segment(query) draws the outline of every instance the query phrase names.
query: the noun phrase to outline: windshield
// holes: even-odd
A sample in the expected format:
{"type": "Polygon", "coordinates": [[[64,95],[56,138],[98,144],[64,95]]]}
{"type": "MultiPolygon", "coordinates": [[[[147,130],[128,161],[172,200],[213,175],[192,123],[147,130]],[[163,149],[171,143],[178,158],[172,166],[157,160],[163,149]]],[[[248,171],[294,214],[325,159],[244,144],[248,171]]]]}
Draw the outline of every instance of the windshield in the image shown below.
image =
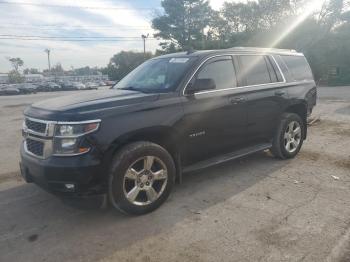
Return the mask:
{"type": "Polygon", "coordinates": [[[142,64],[130,73],[119,82],[114,88],[119,89],[124,89],[135,90],[145,92],[168,92],[174,90],[180,82],[185,73],[190,67],[193,63],[195,59],[186,57],[166,58],[153,59],[146,62],[142,64]]]}

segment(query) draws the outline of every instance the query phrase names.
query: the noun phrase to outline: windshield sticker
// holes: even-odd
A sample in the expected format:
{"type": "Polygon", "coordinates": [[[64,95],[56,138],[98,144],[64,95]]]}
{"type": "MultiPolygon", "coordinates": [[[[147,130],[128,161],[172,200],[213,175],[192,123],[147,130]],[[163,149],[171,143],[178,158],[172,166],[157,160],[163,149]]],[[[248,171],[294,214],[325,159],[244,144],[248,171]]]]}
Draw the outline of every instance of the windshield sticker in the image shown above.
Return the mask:
{"type": "Polygon", "coordinates": [[[190,59],[188,58],[174,58],[170,59],[169,63],[185,63],[190,59]]]}

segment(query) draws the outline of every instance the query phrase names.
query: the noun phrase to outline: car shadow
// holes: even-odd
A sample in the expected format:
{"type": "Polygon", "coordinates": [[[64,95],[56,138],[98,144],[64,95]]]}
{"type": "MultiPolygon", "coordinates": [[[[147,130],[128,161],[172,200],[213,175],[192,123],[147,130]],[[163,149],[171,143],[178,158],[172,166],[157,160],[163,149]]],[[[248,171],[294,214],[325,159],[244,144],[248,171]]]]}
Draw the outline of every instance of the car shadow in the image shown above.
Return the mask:
{"type": "Polygon", "coordinates": [[[176,186],[168,201],[157,210],[149,214],[137,217],[125,215],[111,208],[86,210],[65,205],[60,200],[31,184],[23,185],[0,192],[0,207],[1,211],[0,224],[0,257],[5,261],[30,261],[47,260],[51,261],[84,260],[94,261],[113,254],[113,253],[134,243],[155,235],[169,231],[174,225],[194,216],[198,216],[207,209],[239,194],[257,183],[289,163],[289,161],[278,161],[266,153],[262,152],[237,160],[203,170],[186,174],[183,179],[182,184],[176,186]]]}

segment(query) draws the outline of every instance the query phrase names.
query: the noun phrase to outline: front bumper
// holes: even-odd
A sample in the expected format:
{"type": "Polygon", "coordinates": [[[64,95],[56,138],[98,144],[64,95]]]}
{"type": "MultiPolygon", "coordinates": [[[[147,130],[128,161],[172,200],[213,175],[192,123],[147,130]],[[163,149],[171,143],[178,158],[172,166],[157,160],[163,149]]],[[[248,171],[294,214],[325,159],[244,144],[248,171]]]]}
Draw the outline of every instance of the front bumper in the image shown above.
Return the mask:
{"type": "Polygon", "coordinates": [[[21,173],[25,180],[29,183],[33,182],[49,192],[59,195],[76,196],[103,195],[106,191],[106,173],[100,160],[90,153],[78,156],[60,157],[53,156],[46,159],[40,159],[30,155],[25,152],[23,143],[22,142],[21,151],[21,160],[20,165],[21,173]]]}

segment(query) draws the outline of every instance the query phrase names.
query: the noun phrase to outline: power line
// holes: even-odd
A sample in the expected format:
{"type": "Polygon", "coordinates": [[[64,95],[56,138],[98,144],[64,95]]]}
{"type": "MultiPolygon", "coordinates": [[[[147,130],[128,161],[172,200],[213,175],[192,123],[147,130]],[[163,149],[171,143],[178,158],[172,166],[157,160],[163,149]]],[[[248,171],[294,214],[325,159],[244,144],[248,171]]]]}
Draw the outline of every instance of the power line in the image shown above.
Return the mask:
{"type": "Polygon", "coordinates": [[[0,37],[5,37],[24,38],[30,38],[49,39],[63,39],[61,38],[68,39],[139,39],[139,37],[133,36],[49,36],[29,35],[20,35],[4,34],[0,34],[0,37]]]}
{"type": "Polygon", "coordinates": [[[77,8],[84,9],[103,10],[145,10],[143,11],[157,10],[161,8],[159,7],[155,7],[151,8],[147,7],[137,7],[133,8],[127,7],[105,7],[91,6],[87,6],[67,5],[62,5],[50,4],[38,3],[26,2],[22,2],[16,1],[18,2],[6,1],[0,1],[0,4],[11,5],[20,5],[35,6],[53,8],[77,8]]]}
{"type": "MultiPolygon", "coordinates": [[[[90,30],[88,31],[94,30],[98,30],[96,29],[109,31],[112,30],[114,31],[119,28],[117,26],[113,28],[111,27],[72,27],[66,26],[58,27],[47,27],[19,26],[7,26],[2,24],[1,23],[0,28],[4,29],[15,30],[29,28],[27,29],[46,31],[52,31],[60,29],[63,30],[90,30]]],[[[118,29],[124,31],[153,31],[153,29],[151,28],[129,28],[125,27],[125,28],[122,27],[118,29]]]]}
{"type": "Polygon", "coordinates": [[[113,25],[109,25],[91,26],[77,25],[57,24],[32,24],[30,25],[26,23],[1,23],[0,26],[7,26],[11,25],[15,26],[32,27],[56,27],[63,28],[61,27],[78,28],[111,28],[115,29],[117,27],[129,28],[142,29],[153,29],[150,27],[144,26],[142,25],[136,26],[117,24],[113,25]]]}
{"type": "MultiPolygon", "coordinates": [[[[27,28],[14,28],[4,27],[0,26],[0,31],[2,31],[8,33],[19,32],[17,31],[27,30],[27,28]]],[[[28,28],[28,30],[29,30],[42,33],[46,33],[50,34],[51,32],[55,32],[59,29],[50,28],[46,29],[36,29],[28,28]]],[[[150,34],[154,31],[150,29],[149,30],[145,29],[122,29],[119,31],[126,32],[149,32],[150,34]]],[[[95,31],[92,29],[82,29],[84,28],[78,29],[70,29],[66,28],[68,29],[61,29],[61,31],[66,32],[86,31],[88,32],[95,31]]],[[[115,32],[115,29],[109,28],[111,29],[104,29],[103,31],[107,33],[108,32],[110,33],[115,32]]]]}
{"type": "MultiPolygon", "coordinates": [[[[28,38],[8,37],[0,37],[0,40],[10,40],[29,41],[44,41],[42,40],[61,42],[139,42],[139,40],[137,39],[53,39],[33,38],[28,38]]],[[[158,41],[158,39],[154,39],[148,39],[151,41],[158,41]]]]}

